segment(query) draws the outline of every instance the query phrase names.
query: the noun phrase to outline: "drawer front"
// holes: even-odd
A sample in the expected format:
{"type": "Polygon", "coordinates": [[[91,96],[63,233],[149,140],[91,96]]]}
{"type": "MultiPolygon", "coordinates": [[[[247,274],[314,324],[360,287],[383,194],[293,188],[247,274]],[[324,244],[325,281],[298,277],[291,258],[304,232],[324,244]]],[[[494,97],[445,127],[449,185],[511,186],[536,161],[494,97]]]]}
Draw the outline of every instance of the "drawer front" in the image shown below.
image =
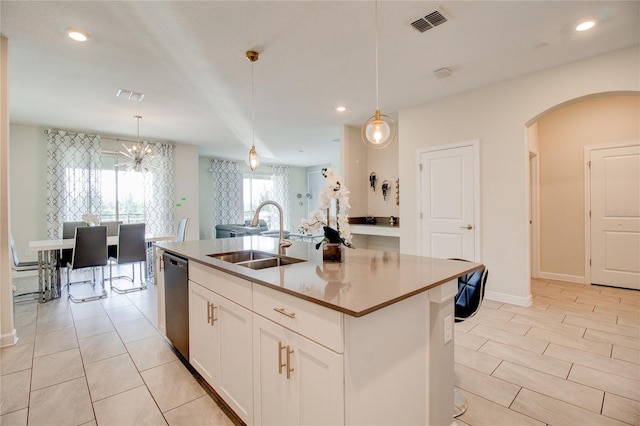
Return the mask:
{"type": "Polygon", "coordinates": [[[195,262],[189,262],[189,279],[214,292],[248,309],[252,310],[252,283],[242,279],[195,262]]]}
{"type": "Polygon", "coordinates": [[[253,288],[253,308],[254,312],[283,326],[338,353],[343,353],[344,349],[343,334],[343,314],[339,312],[305,300],[254,283],[253,288]]]}

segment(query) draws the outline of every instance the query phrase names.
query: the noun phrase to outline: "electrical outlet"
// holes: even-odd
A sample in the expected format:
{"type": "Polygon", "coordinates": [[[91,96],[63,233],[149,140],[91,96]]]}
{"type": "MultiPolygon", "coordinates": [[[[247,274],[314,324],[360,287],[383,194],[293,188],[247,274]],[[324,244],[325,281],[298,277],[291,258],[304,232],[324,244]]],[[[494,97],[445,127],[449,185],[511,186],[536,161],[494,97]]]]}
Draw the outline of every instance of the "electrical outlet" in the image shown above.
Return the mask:
{"type": "Polygon", "coordinates": [[[450,342],[453,338],[453,318],[450,314],[444,318],[444,342],[445,344],[450,342]]]}

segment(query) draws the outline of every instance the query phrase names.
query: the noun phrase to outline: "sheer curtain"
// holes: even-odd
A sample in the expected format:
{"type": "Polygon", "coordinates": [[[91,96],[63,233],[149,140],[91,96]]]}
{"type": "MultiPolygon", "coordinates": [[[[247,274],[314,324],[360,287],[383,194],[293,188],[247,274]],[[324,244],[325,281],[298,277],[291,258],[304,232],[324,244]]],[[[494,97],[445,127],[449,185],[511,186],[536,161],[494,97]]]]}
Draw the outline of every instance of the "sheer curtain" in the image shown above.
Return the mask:
{"type": "Polygon", "coordinates": [[[290,204],[289,187],[289,167],[285,166],[273,165],[271,179],[273,183],[273,201],[275,201],[282,206],[284,212],[283,225],[284,231],[289,229],[290,204]]]}
{"type": "Polygon", "coordinates": [[[55,239],[60,238],[63,221],[81,221],[84,214],[93,214],[99,217],[101,206],[100,186],[101,168],[101,136],[51,129],[47,131],[48,136],[47,185],[47,199],[46,214],[48,239],[55,239]]]}
{"type": "Polygon", "coordinates": [[[174,154],[175,146],[168,144],[156,143],[149,144],[153,149],[151,156],[143,161],[149,165],[150,172],[144,173],[144,219],[146,226],[146,233],[152,235],[165,235],[174,233],[175,206],[174,193],[175,176],[174,167],[174,154]]]}
{"type": "Polygon", "coordinates": [[[238,163],[234,161],[213,159],[212,163],[213,177],[213,230],[217,224],[236,224],[243,223],[243,177],[238,168],[238,163]]]}

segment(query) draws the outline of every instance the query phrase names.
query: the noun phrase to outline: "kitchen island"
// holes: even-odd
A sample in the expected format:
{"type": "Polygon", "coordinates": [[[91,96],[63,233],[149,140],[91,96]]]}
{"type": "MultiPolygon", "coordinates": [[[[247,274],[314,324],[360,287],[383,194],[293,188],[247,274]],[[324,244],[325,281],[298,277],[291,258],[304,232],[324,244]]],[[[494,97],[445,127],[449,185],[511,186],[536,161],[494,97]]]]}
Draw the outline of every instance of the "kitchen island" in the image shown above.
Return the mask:
{"type": "MultiPolygon", "coordinates": [[[[297,241],[287,249],[286,256],[301,262],[255,270],[247,264],[228,262],[234,256],[219,256],[225,253],[278,253],[278,239],[262,237],[236,238],[156,244],[156,248],[189,260],[189,362],[244,423],[253,424],[410,424],[448,425],[453,423],[453,298],[457,291],[457,277],[479,268],[478,264],[361,249],[347,250],[344,264],[323,263],[321,251],[313,244],[297,241]]],[[[164,282],[158,279],[159,327],[162,331],[171,318],[164,318],[164,282]]]]}

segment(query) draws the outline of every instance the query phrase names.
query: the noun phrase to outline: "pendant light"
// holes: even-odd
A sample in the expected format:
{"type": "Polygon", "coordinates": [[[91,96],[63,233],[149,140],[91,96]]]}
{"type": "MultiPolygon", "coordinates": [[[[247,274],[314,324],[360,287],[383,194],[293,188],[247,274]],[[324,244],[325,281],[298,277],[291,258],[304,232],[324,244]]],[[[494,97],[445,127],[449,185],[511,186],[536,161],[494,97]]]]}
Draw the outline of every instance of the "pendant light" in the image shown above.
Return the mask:
{"type": "Polygon", "coordinates": [[[128,171],[143,172],[148,172],[150,167],[155,168],[154,166],[149,165],[147,160],[153,157],[152,152],[152,148],[147,141],[140,142],[140,122],[141,116],[137,115],[133,117],[137,120],[137,142],[130,147],[128,147],[123,143],[122,145],[126,151],[120,151],[120,154],[128,158],[130,160],[123,163],[116,164],[115,167],[127,166],[126,167],[128,171]]]}
{"type": "Polygon", "coordinates": [[[363,143],[370,149],[382,149],[387,147],[395,140],[396,134],[396,124],[392,118],[384,114],[380,113],[379,105],[378,48],[378,4],[375,0],[375,61],[376,73],[375,77],[376,81],[376,109],[374,114],[363,123],[361,131],[361,138],[363,143]]]}
{"type": "Polygon", "coordinates": [[[260,163],[260,159],[256,151],[255,146],[255,123],[254,100],[254,76],[253,65],[259,58],[259,53],[254,51],[247,51],[246,54],[247,59],[251,62],[251,96],[252,118],[252,146],[249,153],[249,166],[252,171],[255,171],[258,167],[260,163]]]}

